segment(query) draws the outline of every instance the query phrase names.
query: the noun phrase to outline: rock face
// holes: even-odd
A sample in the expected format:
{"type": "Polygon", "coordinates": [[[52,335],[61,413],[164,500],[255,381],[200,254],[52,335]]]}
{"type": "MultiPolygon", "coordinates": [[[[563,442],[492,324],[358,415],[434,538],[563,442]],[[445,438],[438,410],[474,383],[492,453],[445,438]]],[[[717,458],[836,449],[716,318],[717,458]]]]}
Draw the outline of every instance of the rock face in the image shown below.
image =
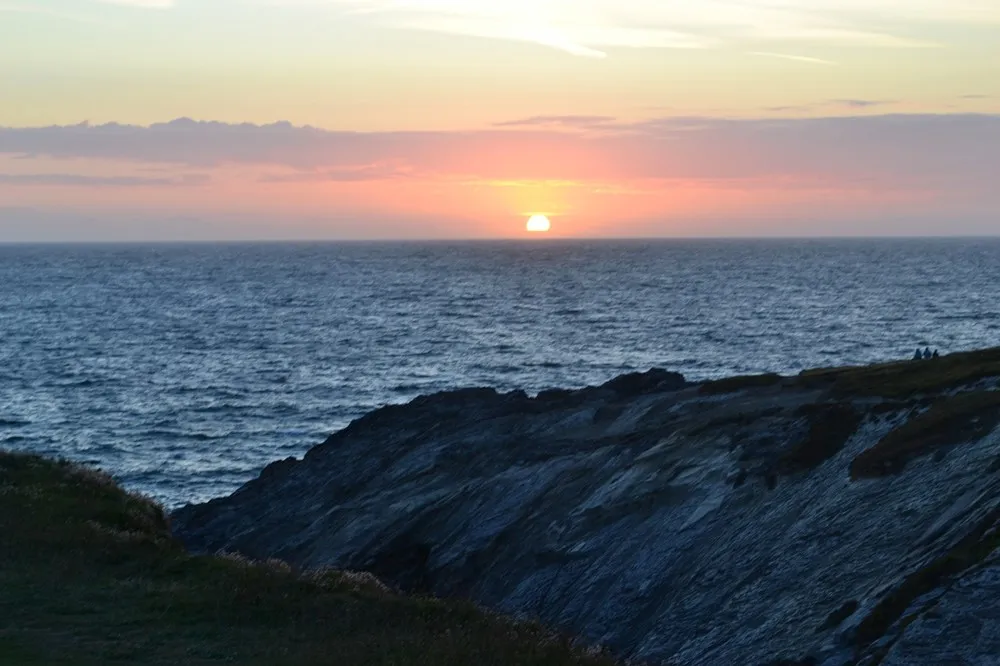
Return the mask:
{"type": "Polygon", "coordinates": [[[179,510],[172,518],[176,534],[197,551],[233,550],[256,558],[279,557],[297,566],[325,566],[368,571],[405,590],[468,598],[506,613],[534,617],[628,658],[669,665],[858,664],[885,666],[994,663],[1000,656],[1000,462],[999,350],[928,361],[808,373],[787,379],[770,375],[694,385],[664,370],[623,377],[603,386],[579,391],[547,391],[536,398],[479,388],[440,394],[372,412],[310,451],[302,461],[278,461],[230,497],[179,510]]]}

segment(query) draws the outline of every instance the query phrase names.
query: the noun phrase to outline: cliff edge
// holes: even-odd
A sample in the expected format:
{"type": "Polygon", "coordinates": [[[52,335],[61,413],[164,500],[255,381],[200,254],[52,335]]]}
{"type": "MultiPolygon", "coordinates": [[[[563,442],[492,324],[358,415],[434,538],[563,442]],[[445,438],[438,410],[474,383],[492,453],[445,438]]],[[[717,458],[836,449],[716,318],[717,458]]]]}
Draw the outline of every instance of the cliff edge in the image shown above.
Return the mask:
{"type": "Polygon", "coordinates": [[[429,396],[369,413],[309,452],[304,459],[276,462],[231,496],[178,510],[171,518],[175,534],[198,552],[235,551],[259,559],[274,557],[302,567],[328,566],[370,572],[404,590],[468,599],[506,613],[531,617],[608,647],[622,657],[670,665],[801,664],[888,666],[986,662],[1000,650],[1000,429],[1000,348],[924,361],[809,371],[793,377],[766,375],[693,384],[663,370],[624,376],[601,387],[529,395],[474,388],[429,396]]]}

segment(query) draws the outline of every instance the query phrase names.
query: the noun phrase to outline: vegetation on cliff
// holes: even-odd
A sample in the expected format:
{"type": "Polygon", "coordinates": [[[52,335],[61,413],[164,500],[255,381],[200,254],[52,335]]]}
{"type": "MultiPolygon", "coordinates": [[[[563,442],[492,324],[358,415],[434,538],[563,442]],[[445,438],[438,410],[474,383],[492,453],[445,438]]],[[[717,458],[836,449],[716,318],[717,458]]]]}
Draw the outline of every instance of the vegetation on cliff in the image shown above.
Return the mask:
{"type": "Polygon", "coordinates": [[[782,382],[782,376],[774,373],[757,375],[735,376],[704,382],[699,389],[699,393],[703,395],[721,395],[749,389],[776,386],[782,382]]]}
{"type": "Polygon", "coordinates": [[[1000,347],[984,350],[956,353],[925,361],[904,361],[857,367],[811,370],[805,371],[799,375],[799,381],[802,385],[819,387],[830,385],[834,393],[842,397],[876,397],[905,399],[921,394],[930,394],[967,385],[986,378],[1000,377],[1000,347]]]}
{"type": "Polygon", "coordinates": [[[1000,421],[1000,391],[974,391],[941,398],[932,403],[927,411],[910,419],[890,432],[872,447],[861,453],[852,461],[850,471],[853,479],[881,476],[900,473],[908,461],[942,448],[954,446],[983,437],[993,430],[1000,421]]]}
{"type": "Polygon", "coordinates": [[[380,665],[597,665],[610,663],[606,658],[586,656],[566,641],[534,624],[518,623],[485,613],[471,604],[398,596],[367,575],[332,572],[295,572],[281,562],[257,563],[231,556],[190,556],[170,535],[162,508],[144,498],[124,492],[105,474],[68,463],[0,452],[0,663],[22,666],[58,664],[125,664],[380,665]]]}

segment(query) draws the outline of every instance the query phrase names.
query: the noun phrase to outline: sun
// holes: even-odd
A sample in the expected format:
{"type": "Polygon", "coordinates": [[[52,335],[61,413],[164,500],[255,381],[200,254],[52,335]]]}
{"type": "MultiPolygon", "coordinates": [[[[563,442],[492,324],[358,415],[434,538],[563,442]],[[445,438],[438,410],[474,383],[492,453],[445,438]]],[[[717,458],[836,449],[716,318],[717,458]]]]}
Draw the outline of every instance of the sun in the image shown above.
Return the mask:
{"type": "Polygon", "coordinates": [[[526,229],[528,232],[541,233],[548,232],[552,226],[547,216],[538,214],[531,216],[527,222],[526,229]]]}

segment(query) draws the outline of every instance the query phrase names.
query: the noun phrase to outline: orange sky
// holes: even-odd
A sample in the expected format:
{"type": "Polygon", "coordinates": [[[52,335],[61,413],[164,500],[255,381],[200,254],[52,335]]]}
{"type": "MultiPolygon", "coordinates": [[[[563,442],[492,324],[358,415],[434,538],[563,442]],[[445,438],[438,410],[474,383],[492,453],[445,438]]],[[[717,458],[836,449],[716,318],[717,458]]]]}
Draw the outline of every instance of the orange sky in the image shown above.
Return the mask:
{"type": "Polygon", "coordinates": [[[554,236],[991,234],[1000,232],[1000,50],[1000,4],[993,0],[595,0],[273,0],[263,3],[246,0],[0,0],[0,241],[73,239],[430,238],[523,237],[525,219],[534,212],[551,215],[554,236]]]}
{"type": "MultiPolygon", "coordinates": [[[[523,236],[526,217],[539,212],[551,216],[554,236],[810,235],[995,232],[1000,201],[994,183],[1000,152],[1000,116],[940,114],[794,119],[652,118],[634,123],[589,116],[524,119],[482,131],[383,133],[330,132],[286,124],[258,126],[180,121],[151,127],[87,126],[0,130],[0,192],[12,237],[23,235],[29,223],[16,219],[28,215],[37,229],[47,214],[136,218],[137,234],[157,220],[207,220],[197,237],[272,238],[470,238],[523,236]],[[241,226],[240,218],[265,221],[241,226]],[[899,220],[916,220],[909,228],[899,220]]],[[[170,235],[168,225],[153,235],[170,235]]],[[[73,234],[94,222],[80,222],[73,234]]]]}

